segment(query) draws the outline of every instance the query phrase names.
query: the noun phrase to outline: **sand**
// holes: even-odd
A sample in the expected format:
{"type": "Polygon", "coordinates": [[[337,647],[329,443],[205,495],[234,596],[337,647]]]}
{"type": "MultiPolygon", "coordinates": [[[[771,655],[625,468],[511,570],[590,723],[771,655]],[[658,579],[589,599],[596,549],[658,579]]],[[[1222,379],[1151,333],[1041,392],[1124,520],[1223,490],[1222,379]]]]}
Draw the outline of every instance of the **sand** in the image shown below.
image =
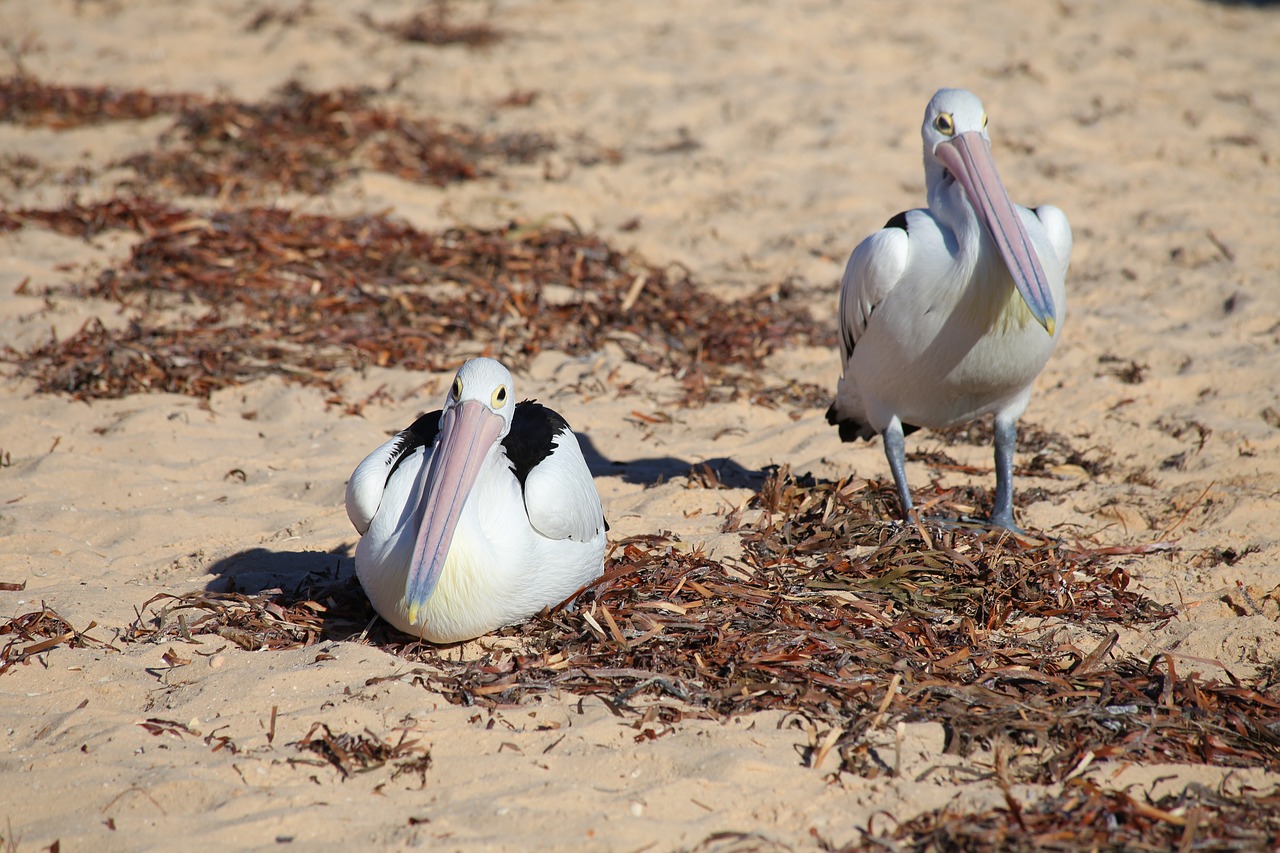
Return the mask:
{"type": "MultiPolygon", "coordinates": [[[[249,29],[269,2],[93,2],[9,0],[2,6],[5,74],[21,69],[45,81],[260,99],[293,78],[316,90],[370,84],[391,108],[496,132],[533,129],[567,142],[557,152],[483,180],[435,188],[365,170],[323,195],[271,199],[283,207],[332,213],[385,212],[423,229],[527,221],[573,222],[658,265],[681,264],[718,296],[736,299],[783,278],[811,291],[817,316],[834,318],[837,283],[850,248],[895,212],[924,202],[917,125],[937,86],[965,86],[985,99],[1001,175],[1017,201],[1061,206],[1075,227],[1066,331],[1024,418],[1110,462],[1104,473],[1036,482],[1049,494],[1020,513],[1033,529],[1120,545],[1174,540],[1177,550],[1127,562],[1139,590],[1180,610],[1162,631],[1126,631],[1115,654],[1172,653],[1208,676],[1248,676],[1280,656],[1280,628],[1273,599],[1280,553],[1280,165],[1280,17],[1272,7],[1177,0],[1003,4],[768,2],[591,3],[563,0],[458,3],[459,17],[491,20],[509,35],[484,49],[406,45],[364,23],[399,20],[415,8],[406,2],[302,2],[249,29]],[[569,143],[622,156],[584,166],[569,143]],[[1242,584],[1263,605],[1256,614],[1227,601],[1242,584]],[[519,110],[494,105],[522,90],[538,96],[519,110]]],[[[230,643],[179,649],[194,662],[171,668],[164,645],[113,643],[120,650],[56,648],[0,676],[0,836],[20,850],[154,850],[197,840],[211,849],[261,849],[637,850],[722,849],[717,833],[748,833],[743,849],[805,849],[853,843],[878,811],[902,820],[949,802],[976,809],[1003,802],[994,781],[968,774],[972,761],[942,752],[942,721],[907,726],[900,776],[870,780],[804,766],[805,731],[774,713],[685,722],[649,741],[599,701],[567,696],[496,710],[460,707],[403,680],[375,681],[407,667],[378,647],[347,640],[283,652],[247,652],[230,643]],[[409,730],[432,750],[426,777],[375,772],[342,780],[332,767],[289,763],[314,722],[345,732],[409,730]],[[138,724],[150,718],[180,722],[188,731],[153,734],[138,724]],[[207,738],[221,734],[240,750],[213,750],[207,738]]],[[[0,620],[49,605],[77,628],[111,641],[151,596],[214,586],[229,574],[348,570],[356,536],[341,507],[345,479],[366,451],[439,400],[448,376],[377,367],[342,377],[352,400],[389,388],[357,417],[325,404],[324,392],[269,377],[201,399],[158,393],[84,403],[44,393],[6,364],[0,387],[0,580],[27,586],[0,594],[0,620]]],[[[736,547],[719,524],[751,490],[693,490],[672,479],[703,460],[729,460],[751,472],[776,463],[823,478],[888,476],[879,444],[842,445],[817,407],[795,413],[738,402],[671,410],[674,384],[605,350],[587,359],[548,351],[517,376],[519,392],[557,407],[602,457],[648,476],[597,476],[614,539],[666,530],[722,554],[736,547]],[[604,378],[616,367],[640,392],[620,397],[604,378]],[[649,425],[627,415],[666,409],[671,421],[649,425]]],[[[113,231],[85,242],[31,227],[0,235],[0,341],[22,351],[98,316],[108,327],[126,322],[114,306],[59,295],[125,258],[136,237],[113,231]]],[[[112,164],[155,145],[168,117],[66,130],[0,124],[0,202],[7,210],[110,198],[130,172],[112,164]]],[[[1090,771],[1113,787],[1217,783],[1221,767],[1104,765],[1090,771]]],[[[834,350],[797,346],[769,358],[769,379],[834,385],[839,369],[834,350]]],[[[947,447],[962,464],[989,466],[989,448],[947,447]]],[[[1264,789],[1280,779],[1258,768],[1233,777],[1264,789]]],[[[912,483],[928,483],[929,468],[911,463],[912,483]]],[[[926,431],[909,440],[918,449],[939,446],[926,431]]],[[[477,654],[485,640],[445,654],[477,654]]]]}

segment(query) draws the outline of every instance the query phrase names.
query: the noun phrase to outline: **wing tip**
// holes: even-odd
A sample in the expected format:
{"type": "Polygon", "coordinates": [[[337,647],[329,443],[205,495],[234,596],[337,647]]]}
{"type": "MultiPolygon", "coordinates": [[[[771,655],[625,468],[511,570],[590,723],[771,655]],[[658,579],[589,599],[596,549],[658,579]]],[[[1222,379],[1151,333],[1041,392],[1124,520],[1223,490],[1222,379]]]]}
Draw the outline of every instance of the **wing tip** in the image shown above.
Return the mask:
{"type": "Polygon", "coordinates": [[[887,229],[896,228],[909,233],[908,220],[908,211],[904,211],[896,214],[887,221],[882,230],[887,229]]]}
{"type": "Polygon", "coordinates": [[[831,425],[837,427],[840,440],[847,443],[856,441],[860,439],[867,440],[877,434],[870,426],[856,419],[849,417],[842,417],[838,410],[836,403],[832,403],[826,413],[827,422],[831,425]]]}

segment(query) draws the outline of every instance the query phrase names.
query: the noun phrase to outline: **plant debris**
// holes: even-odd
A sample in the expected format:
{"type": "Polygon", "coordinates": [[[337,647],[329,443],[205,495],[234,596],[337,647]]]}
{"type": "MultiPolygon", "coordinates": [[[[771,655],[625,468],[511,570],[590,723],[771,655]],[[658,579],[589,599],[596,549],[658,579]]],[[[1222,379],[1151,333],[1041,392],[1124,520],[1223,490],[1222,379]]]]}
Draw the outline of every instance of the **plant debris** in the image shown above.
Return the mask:
{"type": "MultiPolygon", "coordinates": [[[[104,271],[87,295],[116,300],[140,316],[122,330],[110,330],[94,319],[66,340],[55,340],[24,354],[6,348],[2,355],[38,381],[40,390],[94,399],[157,390],[200,396],[271,373],[334,389],[333,370],[370,364],[439,371],[452,369],[470,355],[491,354],[518,368],[546,348],[583,356],[614,342],[637,364],[682,377],[688,406],[702,404],[715,396],[753,394],[772,405],[809,403],[821,391],[814,386],[765,387],[754,374],[765,356],[786,344],[827,342],[831,331],[811,320],[806,304],[786,285],[729,303],[706,293],[684,271],[659,269],[625,255],[593,235],[538,225],[515,225],[499,230],[457,228],[430,234],[379,216],[335,218],[263,207],[186,217],[162,205],[144,203],[134,218],[144,237],[121,268],[104,271]],[[161,309],[185,306],[203,309],[194,319],[185,311],[175,324],[161,309]]],[[[19,211],[16,218],[89,233],[107,222],[130,226],[116,199],[97,210],[78,206],[64,211],[19,211]]]]}
{"type": "MultiPolygon", "coordinates": [[[[1020,453],[1033,456],[1019,473],[1042,474],[1064,466],[1078,467],[1092,479],[1105,474],[1113,467],[1108,449],[1101,446],[1093,446],[1079,451],[1070,438],[1032,423],[1020,423],[1018,429],[1016,450],[1020,453]]],[[[992,419],[988,417],[978,419],[959,426],[938,430],[928,430],[927,436],[939,438],[945,445],[970,444],[991,447],[994,439],[992,419]]],[[[942,454],[938,467],[964,468],[942,454]]],[[[909,458],[932,463],[926,454],[918,453],[909,458]]]]}
{"type": "Polygon", "coordinates": [[[44,127],[60,130],[117,121],[146,119],[157,115],[174,113],[203,102],[199,96],[187,94],[153,94],[141,89],[122,89],[106,86],[72,86],[44,83],[29,75],[17,74],[0,80],[0,122],[18,123],[31,127],[44,127]]]}
{"type": "Polygon", "coordinates": [[[425,786],[425,778],[432,761],[429,749],[420,745],[417,739],[409,740],[409,730],[400,730],[400,738],[393,745],[366,728],[362,734],[342,733],[335,735],[327,724],[315,722],[301,740],[290,744],[299,750],[315,753],[338,770],[344,780],[355,774],[377,769],[393,761],[396,765],[391,780],[407,773],[418,774],[421,786],[425,786]]]}
{"type": "MultiPolygon", "coordinates": [[[[45,84],[29,76],[17,75],[0,80],[0,121],[63,129],[111,121],[132,120],[177,113],[175,124],[161,136],[161,149],[130,156],[119,164],[133,169],[139,177],[132,184],[151,192],[161,188],[177,194],[234,199],[290,191],[319,194],[363,168],[386,172],[408,181],[439,185],[491,176],[498,163],[530,163],[558,147],[550,137],[530,130],[488,135],[459,125],[447,127],[435,120],[412,118],[373,106],[375,91],[369,87],[313,92],[294,80],[281,87],[271,98],[255,103],[185,94],[152,94],[143,90],[45,84]]],[[[618,158],[617,151],[595,151],[586,145],[575,160],[585,165],[618,158]]]]}
{"type": "Polygon", "coordinates": [[[1126,359],[1109,353],[1105,353],[1098,358],[1098,364],[1105,365],[1105,373],[1098,373],[1099,376],[1108,374],[1117,377],[1123,384],[1141,384],[1145,379],[1149,367],[1132,359],[1126,359]]]}
{"type": "Polygon", "coordinates": [[[147,236],[164,229],[182,229],[181,223],[194,217],[191,213],[147,198],[115,198],[102,203],[86,205],[74,200],[62,208],[52,210],[32,209],[21,209],[14,211],[0,211],[0,231],[11,231],[29,224],[33,224],[66,236],[89,240],[108,230],[130,230],[147,236]]]}
{"type": "Polygon", "coordinates": [[[224,99],[185,106],[174,125],[164,136],[165,149],[131,156],[121,163],[135,170],[150,192],[158,185],[180,194],[226,198],[259,197],[277,190],[319,194],[364,167],[388,173],[410,181],[440,185],[491,175],[493,162],[526,163],[555,148],[555,143],[541,134],[521,131],[492,137],[463,127],[444,128],[437,121],[413,119],[372,106],[374,90],[367,88],[312,92],[295,81],[284,85],[272,98],[257,104],[224,99]]]}
{"type": "Polygon", "coordinates": [[[42,604],[41,609],[12,618],[0,624],[0,638],[6,638],[0,652],[0,676],[17,663],[27,664],[30,659],[57,646],[65,644],[69,648],[102,648],[118,651],[112,644],[87,636],[87,632],[98,626],[93,621],[82,631],[78,631],[53,610],[42,604]]]}
{"type": "MultiPolygon", "coordinates": [[[[230,641],[248,651],[289,649],[311,645],[326,636],[325,616],[333,602],[323,603],[308,596],[282,604],[268,592],[251,595],[235,592],[196,591],[177,596],[165,593],[156,594],[139,608],[134,622],[122,635],[129,642],[160,642],[171,638],[197,643],[195,636],[213,634],[230,641]]],[[[345,625],[348,634],[358,625],[345,625]]]]}
{"type": "Polygon", "coordinates": [[[1194,783],[1182,790],[1153,800],[1148,796],[1136,797],[1126,791],[1108,790],[1088,778],[1075,778],[1065,784],[1060,794],[1044,796],[1030,803],[1018,803],[1006,789],[1006,806],[978,813],[966,812],[951,805],[923,814],[882,834],[866,829],[862,841],[844,849],[851,851],[908,851],[1017,850],[1093,851],[1102,850],[1272,850],[1280,846],[1280,790],[1232,796],[1194,783]]]}
{"type": "MultiPolygon", "coordinates": [[[[718,561],[665,536],[640,537],[617,544],[602,579],[580,597],[575,611],[559,610],[500,633],[521,639],[520,652],[493,651],[474,661],[450,661],[373,618],[354,578],[310,579],[294,596],[238,596],[232,608],[228,594],[195,593],[180,600],[195,605],[212,598],[211,618],[188,625],[191,634],[224,633],[234,614],[245,648],[301,646],[320,637],[366,639],[417,664],[401,677],[462,704],[508,704],[546,693],[597,696],[617,711],[672,723],[691,715],[717,718],[762,710],[784,710],[837,732],[827,747],[840,771],[872,776],[893,772],[876,749],[895,722],[940,721],[947,730],[947,751],[960,754],[1011,743],[1010,773],[1024,782],[1061,782],[1098,759],[1280,768],[1280,687],[1270,681],[1208,680],[1163,655],[1147,661],[1115,655],[1119,628],[1164,624],[1176,612],[1128,589],[1128,572],[1116,561],[1164,549],[1163,543],[1122,548],[1019,541],[1006,533],[885,522],[879,493],[862,482],[818,482],[774,471],[749,506],[725,520],[743,538],[743,559],[718,561]],[[1097,640],[1083,645],[1071,639],[1082,624],[1097,640]],[[300,624],[290,632],[279,627],[293,618],[300,624]]],[[[125,637],[156,642],[182,637],[180,625],[163,613],[139,619],[125,637]]]]}
{"type": "Polygon", "coordinates": [[[488,47],[502,40],[505,36],[502,32],[487,21],[468,23],[454,23],[453,10],[448,0],[434,0],[431,11],[420,11],[399,22],[377,25],[366,19],[370,26],[408,42],[434,46],[462,45],[473,48],[488,47]]]}
{"type": "Polygon", "coordinates": [[[180,739],[184,735],[199,736],[200,733],[194,730],[189,726],[178,722],[159,718],[149,718],[144,721],[136,724],[154,736],[167,735],[180,739]]]}

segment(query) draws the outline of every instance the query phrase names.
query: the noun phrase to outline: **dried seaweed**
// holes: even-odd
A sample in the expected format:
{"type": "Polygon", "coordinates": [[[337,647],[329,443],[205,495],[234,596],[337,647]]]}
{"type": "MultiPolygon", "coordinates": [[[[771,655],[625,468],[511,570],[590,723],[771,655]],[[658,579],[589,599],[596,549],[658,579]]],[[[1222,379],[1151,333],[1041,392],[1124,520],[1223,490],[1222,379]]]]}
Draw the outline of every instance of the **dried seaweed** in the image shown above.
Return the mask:
{"type": "MultiPolygon", "coordinates": [[[[720,717],[767,709],[790,711],[835,733],[826,747],[841,771],[873,776],[893,771],[877,753],[884,729],[900,721],[940,721],[947,730],[947,750],[965,755],[980,747],[1014,749],[1009,771],[1022,781],[1063,781],[1097,759],[1280,768],[1280,688],[1268,680],[1219,682],[1178,668],[1172,656],[1143,661],[1114,655],[1118,628],[1161,624],[1175,611],[1128,590],[1128,573],[1115,562],[1147,549],[1021,542],[1005,534],[884,522],[877,494],[864,484],[800,481],[781,470],[770,477],[753,502],[755,518],[730,517],[725,524],[744,537],[742,561],[717,560],[668,538],[654,536],[619,542],[600,581],[582,595],[575,611],[559,610],[500,633],[521,639],[519,652],[497,651],[467,662],[450,661],[377,621],[353,579],[315,581],[293,596],[195,593],[181,601],[211,610],[210,618],[187,625],[190,635],[243,631],[245,648],[280,648],[327,638],[364,638],[417,664],[401,677],[460,703],[517,703],[539,694],[598,696],[616,710],[673,723],[690,715],[720,717]],[[1066,637],[1065,626],[1090,625],[1098,641],[1082,648],[1066,637]],[[291,632],[278,629],[292,618],[300,623],[291,632]]],[[[127,639],[159,641],[182,637],[183,627],[165,613],[139,617],[127,639]]]]}
{"type": "Polygon", "coordinates": [[[425,785],[426,772],[431,767],[431,755],[428,748],[420,745],[418,739],[410,739],[408,730],[401,730],[399,739],[394,744],[386,741],[368,729],[356,734],[346,733],[334,734],[327,724],[316,722],[302,739],[290,744],[299,750],[314,753],[337,769],[344,780],[358,773],[363,773],[383,767],[389,762],[395,765],[391,780],[407,773],[418,774],[420,786],[425,785]]]}
{"type": "Polygon", "coordinates": [[[0,211],[0,230],[14,230],[30,223],[67,236],[90,240],[107,230],[130,230],[148,236],[162,229],[182,229],[181,222],[193,218],[192,213],[146,198],[115,198],[104,202],[86,205],[74,200],[55,210],[21,209],[13,211],[0,211]]]}
{"type": "Polygon", "coordinates": [[[139,89],[122,89],[106,86],[72,86],[44,83],[29,75],[17,74],[0,80],[0,121],[61,130],[116,121],[145,119],[161,114],[173,113],[203,102],[199,96],[187,94],[155,94],[139,89]]]}
{"type": "Polygon", "coordinates": [[[488,47],[502,40],[505,36],[502,32],[487,21],[468,23],[454,23],[451,5],[447,0],[434,0],[432,9],[417,12],[398,22],[380,25],[371,25],[406,42],[435,46],[462,45],[473,48],[488,47]]]}
{"type": "Polygon", "coordinates": [[[743,530],[743,542],[747,564],[764,571],[792,567],[808,573],[807,582],[816,589],[857,590],[859,597],[880,602],[896,601],[908,610],[938,621],[954,615],[966,616],[984,631],[999,630],[1015,617],[1055,618],[1071,615],[1075,624],[1119,620],[1127,624],[1168,620],[1175,611],[1127,590],[1129,576],[1121,568],[1105,569],[1103,556],[1089,548],[1073,549],[1052,541],[1022,543],[1002,532],[951,523],[937,528],[902,524],[884,525],[882,496],[862,481],[822,482],[793,477],[786,468],[774,471],[751,504],[764,511],[759,521],[743,530]]]}
{"type": "Polygon", "coordinates": [[[350,354],[323,349],[303,355],[287,340],[274,342],[269,333],[244,326],[210,324],[191,328],[147,328],[137,321],[120,330],[110,330],[94,317],[66,341],[54,340],[24,355],[0,352],[0,356],[24,363],[23,371],[37,375],[41,392],[65,392],[79,399],[115,398],[131,394],[163,391],[205,398],[218,389],[268,375],[283,375],[291,379],[333,389],[327,373],[337,366],[355,364],[350,354]]]}
{"type": "MultiPolygon", "coordinates": [[[[786,285],[731,303],[708,294],[685,273],[660,269],[624,255],[596,236],[548,227],[514,225],[501,231],[463,228],[428,234],[383,217],[332,218],[263,207],[182,218],[168,208],[150,205],[140,217],[149,232],[123,267],[102,273],[89,295],[114,299],[143,312],[143,319],[117,331],[92,320],[76,334],[23,353],[3,351],[44,389],[86,398],[159,390],[198,395],[270,373],[330,387],[334,368],[369,364],[431,370],[450,370],[466,357],[485,351],[518,367],[546,348],[586,355],[614,341],[638,364],[683,377],[688,404],[706,403],[715,387],[725,396],[752,394],[771,404],[812,402],[815,386],[766,389],[754,373],[766,355],[787,343],[825,343],[831,333],[811,320],[804,302],[786,285]],[[166,326],[146,312],[176,305],[204,307],[202,316],[166,326]]],[[[24,221],[82,222],[95,216],[88,207],[69,212],[18,212],[24,221]]]]}
{"type": "Polygon", "coordinates": [[[172,129],[165,134],[166,148],[132,156],[121,163],[135,170],[151,192],[158,185],[183,194],[229,198],[260,196],[273,189],[319,194],[363,167],[383,171],[411,181],[440,185],[489,175],[494,162],[527,163],[556,146],[549,138],[531,131],[492,136],[461,127],[445,128],[436,121],[413,119],[371,105],[375,92],[368,88],[313,92],[292,81],[281,88],[272,98],[259,103],[224,100],[196,103],[183,109],[172,129]]]}
{"type": "MultiPolygon", "coordinates": [[[[865,829],[862,841],[845,849],[851,851],[889,850],[937,853],[974,850],[1027,851],[1172,850],[1273,850],[1280,846],[1280,791],[1230,795],[1194,783],[1182,791],[1153,799],[1123,791],[1108,790],[1086,777],[1070,780],[1058,794],[1019,804],[1006,789],[1006,806],[977,813],[963,811],[951,805],[925,813],[882,834],[865,829]]],[[[872,823],[884,825],[882,817],[872,823]]]]}
{"type": "Polygon", "coordinates": [[[876,754],[876,729],[897,721],[941,720],[948,729],[948,750],[965,753],[978,746],[1012,741],[1020,750],[1016,772],[1027,781],[1061,780],[1084,762],[1105,758],[1150,762],[1193,761],[1230,766],[1280,766],[1280,747],[1271,728],[1277,700],[1243,685],[1205,682],[1193,674],[1177,678],[1165,666],[1106,661],[1112,638],[1093,651],[1078,649],[1046,630],[1031,637],[984,631],[965,615],[953,613],[939,629],[936,614],[876,599],[876,581],[856,590],[823,590],[784,573],[753,574],[670,547],[645,549],[630,544],[611,562],[610,579],[596,588],[578,617],[563,615],[521,629],[531,652],[458,666],[423,656],[431,665],[407,676],[459,703],[512,702],[537,693],[594,694],[622,712],[644,695],[645,713],[670,722],[691,714],[732,715],[763,709],[789,710],[840,731],[833,743],[841,770],[874,776],[890,770],[876,754]]]}
{"type": "Polygon", "coordinates": [[[158,718],[149,718],[136,724],[154,736],[169,735],[179,739],[184,735],[199,736],[200,733],[194,730],[188,725],[175,721],[158,718]]]}
{"type": "MultiPolygon", "coordinates": [[[[1110,452],[1103,446],[1093,446],[1080,451],[1069,438],[1031,423],[1021,423],[1018,430],[1017,451],[1032,457],[1026,464],[1025,473],[1044,473],[1061,466],[1073,466],[1081,468],[1091,477],[1101,476],[1111,470],[1110,452]]],[[[994,436],[991,419],[984,418],[955,427],[939,430],[930,430],[927,435],[938,438],[947,446],[961,443],[992,446],[994,436]]],[[[961,468],[947,458],[939,467],[961,468]]],[[[918,461],[931,461],[916,455],[918,461]]]]}
{"type": "Polygon", "coordinates": [[[116,650],[111,644],[88,636],[88,632],[98,625],[92,621],[83,631],[79,631],[53,610],[42,604],[41,609],[12,618],[0,624],[0,638],[6,638],[0,652],[0,676],[16,664],[27,664],[33,658],[57,646],[65,645],[69,648],[100,648],[116,650]]]}
{"type": "MultiPolygon", "coordinates": [[[[127,642],[159,642],[176,639],[198,644],[197,635],[216,635],[250,651],[296,648],[312,644],[338,630],[346,637],[361,626],[356,624],[343,624],[342,618],[325,620],[334,603],[330,595],[334,589],[324,589],[303,597],[295,596],[285,604],[269,593],[249,594],[230,592],[197,591],[177,596],[165,593],[155,595],[138,608],[135,620],[122,636],[127,642]]],[[[347,596],[348,609],[359,608],[361,604],[347,596]]]]}

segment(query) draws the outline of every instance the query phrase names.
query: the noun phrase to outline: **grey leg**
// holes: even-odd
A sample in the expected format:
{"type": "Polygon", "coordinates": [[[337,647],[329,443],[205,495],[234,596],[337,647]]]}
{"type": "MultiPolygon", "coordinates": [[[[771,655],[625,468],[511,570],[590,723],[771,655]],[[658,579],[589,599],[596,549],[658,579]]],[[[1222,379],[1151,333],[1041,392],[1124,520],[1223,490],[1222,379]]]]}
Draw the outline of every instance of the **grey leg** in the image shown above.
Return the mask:
{"type": "Polygon", "coordinates": [[[900,499],[903,517],[907,517],[913,505],[905,474],[904,447],[904,435],[899,421],[895,418],[882,434],[885,453],[900,499]]]}
{"type": "Polygon", "coordinates": [[[1004,528],[1019,533],[1023,532],[1014,522],[1012,506],[1012,487],[1013,455],[1016,443],[1016,421],[1012,420],[1005,421],[997,417],[994,423],[994,455],[996,478],[996,489],[990,521],[993,526],[1004,528]]]}

